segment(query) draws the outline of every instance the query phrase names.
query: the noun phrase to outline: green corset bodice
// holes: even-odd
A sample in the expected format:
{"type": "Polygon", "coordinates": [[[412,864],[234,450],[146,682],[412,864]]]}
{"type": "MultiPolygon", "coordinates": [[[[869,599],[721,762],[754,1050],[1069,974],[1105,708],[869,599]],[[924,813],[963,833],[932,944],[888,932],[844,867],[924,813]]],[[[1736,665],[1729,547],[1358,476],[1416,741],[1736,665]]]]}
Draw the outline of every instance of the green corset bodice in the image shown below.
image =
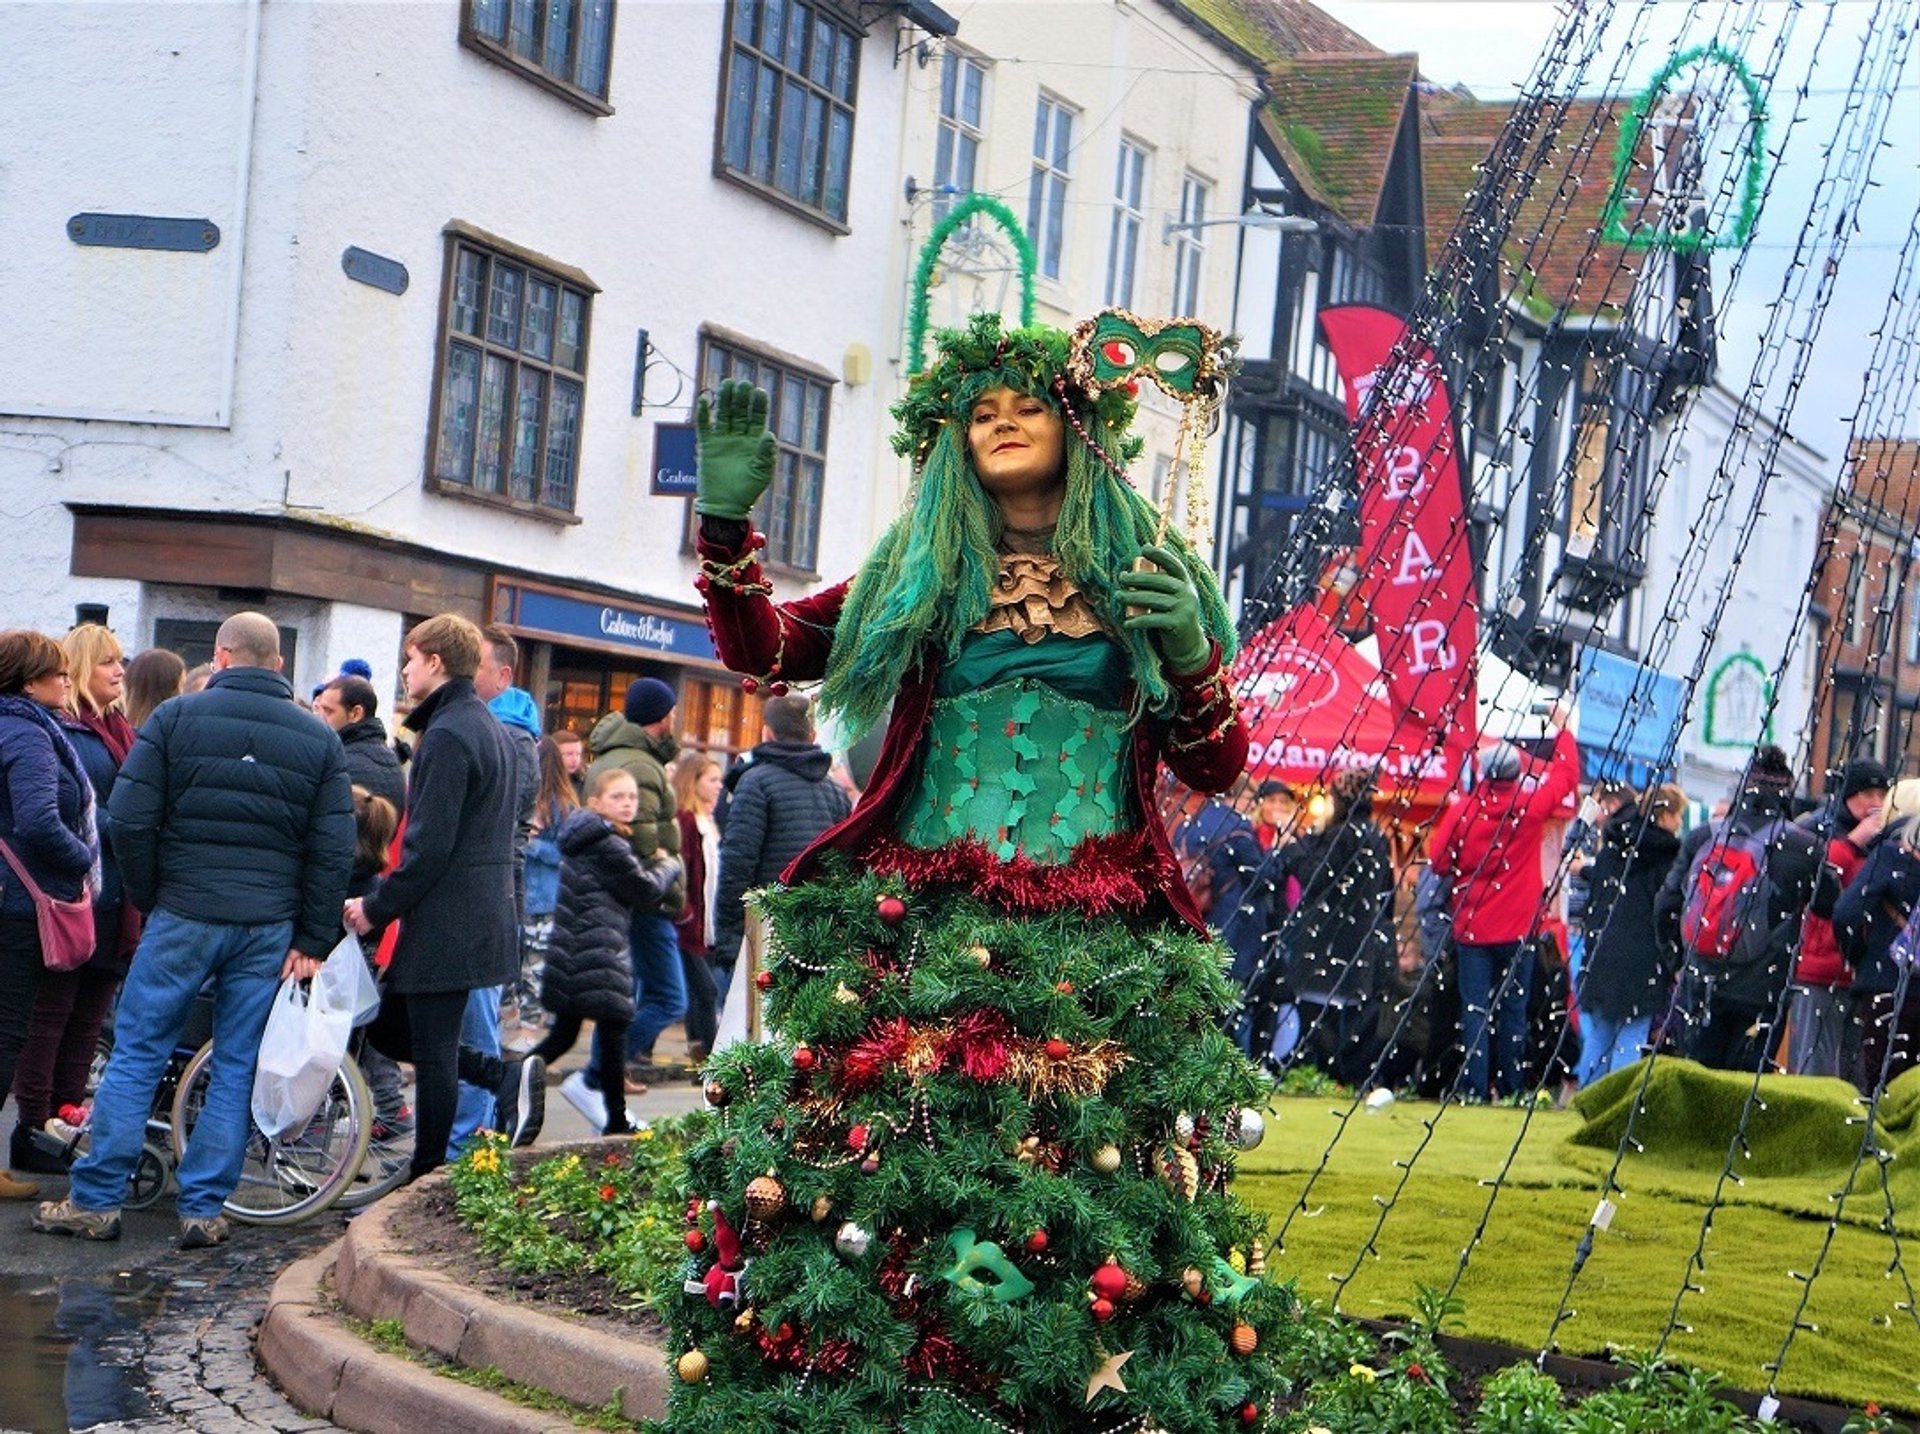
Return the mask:
{"type": "Polygon", "coordinates": [[[915,783],[900,815],[899,834],[908,844],[928,849],[972,837],[1005,861],[1021,853],[1039,862],[1063,862],[1082,839],[1135,827],[1130,788],[1131,736],[1122,701],[1125,689],[1125,653],[1105,638],[1051,638],[1029,645],[1005,632],[970,636],[959,657],[942,671],[915,783]]]}

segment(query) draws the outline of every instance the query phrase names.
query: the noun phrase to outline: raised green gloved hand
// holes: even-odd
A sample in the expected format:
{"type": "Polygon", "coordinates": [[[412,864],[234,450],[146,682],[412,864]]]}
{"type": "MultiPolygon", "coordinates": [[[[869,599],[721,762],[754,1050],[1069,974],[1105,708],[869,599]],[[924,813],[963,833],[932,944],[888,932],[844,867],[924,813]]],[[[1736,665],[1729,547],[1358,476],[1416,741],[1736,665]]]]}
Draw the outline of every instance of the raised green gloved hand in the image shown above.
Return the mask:
{"type": "Polygon", "coordinates": [[[695,511],[702,515],[745,521],[757,501],[773,481],[776,445],[767,423],[769,400],[766,392],[743,380],[725,380],[720,384],[716,401],[711,404],[703,394],[696,403],[697,481],[695,511]]]}
{"type": "Polygon", "coordinates": [[[1130,613],[1123,621],[1128,629],[1150,631],[1170,671],[1181,676],[1203,668],[1212,655],[1211,643],[1202,623],[1198,591],[1180,557],[1167,547],[1149,546],[1141,554],[1157,568],[1120,573],[1117,588],[1130,613]]]}

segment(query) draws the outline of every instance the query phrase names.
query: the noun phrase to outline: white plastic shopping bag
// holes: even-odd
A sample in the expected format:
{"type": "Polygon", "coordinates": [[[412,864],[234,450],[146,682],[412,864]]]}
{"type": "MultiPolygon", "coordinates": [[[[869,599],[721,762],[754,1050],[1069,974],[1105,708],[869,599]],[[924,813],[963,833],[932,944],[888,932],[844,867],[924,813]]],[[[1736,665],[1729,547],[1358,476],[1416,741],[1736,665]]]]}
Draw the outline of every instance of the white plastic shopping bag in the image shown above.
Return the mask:
{"type": "Polygon", "coordinates": [[[284,981],[272,1007],[260,1046],[252,1096],[253,1121],[272,1140],[305,1127],[319,1107],[345,1055],[350,1034],[358,1018],[378,1007],[378,995],[356,938],[350,934],[333,951],[307,991],[296,978],[284,981]]]}

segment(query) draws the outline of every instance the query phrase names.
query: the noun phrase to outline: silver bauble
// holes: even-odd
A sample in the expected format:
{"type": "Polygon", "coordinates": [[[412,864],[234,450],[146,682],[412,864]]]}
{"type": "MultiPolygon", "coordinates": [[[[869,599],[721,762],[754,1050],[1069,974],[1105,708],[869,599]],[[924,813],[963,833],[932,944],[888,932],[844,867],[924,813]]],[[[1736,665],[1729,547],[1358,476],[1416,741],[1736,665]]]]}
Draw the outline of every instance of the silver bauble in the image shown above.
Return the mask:
{"type": "Polygon", "coordinates": [[[855,1221],[850,1220],[842,1223],[836,1232],[835,1247],[838,1253],[846,1258],[856,1260],[865,1256],[871,1246],[872,1236],[868,1230],[855,1221]]]}
{"type": "Polygon", "coordinates": [[[1253,1149],[1262,1143],[1266,1132],[1265,1120],[1260,1112],[1251,1108],[1240,1108],[1229,1126],[1228,1137],[1231,1143],[1241,1149],[1253,1149]]]}

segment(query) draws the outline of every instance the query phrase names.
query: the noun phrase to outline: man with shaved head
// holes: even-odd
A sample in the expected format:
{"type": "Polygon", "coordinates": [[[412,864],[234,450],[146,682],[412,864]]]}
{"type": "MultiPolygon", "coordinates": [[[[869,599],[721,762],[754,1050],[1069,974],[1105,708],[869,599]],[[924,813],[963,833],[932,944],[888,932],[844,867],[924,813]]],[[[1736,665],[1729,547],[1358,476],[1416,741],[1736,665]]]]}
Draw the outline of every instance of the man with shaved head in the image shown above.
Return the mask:
{"type": "Polygon", "coordinates": [[[229,1237],[222,1207],[240,1178],[251,1126],[251,1092],[261,1035],[281,980],[313,976],[336,940],[357,837],[341,740],[326,723],[300,709],[282,672],[278,629],[266,615],[245,611],[228,618],[217,631],[212,677],[204,690],[163,702],[146,722],[114,785],[107,811],[126,895],[149,916],[119,1003],[114,1049],[96,1094],[89,1153],[74,1166],[67,1199],[41,1204],[32,1223],[37,1230],[99,1240],[118,1238],[120,1205],[141,1149],[153,1094],[207,981],[214,987],[214,1053],[207,1096],[178,1170],[182,1247],[214,1246],[229,1237]]]}

